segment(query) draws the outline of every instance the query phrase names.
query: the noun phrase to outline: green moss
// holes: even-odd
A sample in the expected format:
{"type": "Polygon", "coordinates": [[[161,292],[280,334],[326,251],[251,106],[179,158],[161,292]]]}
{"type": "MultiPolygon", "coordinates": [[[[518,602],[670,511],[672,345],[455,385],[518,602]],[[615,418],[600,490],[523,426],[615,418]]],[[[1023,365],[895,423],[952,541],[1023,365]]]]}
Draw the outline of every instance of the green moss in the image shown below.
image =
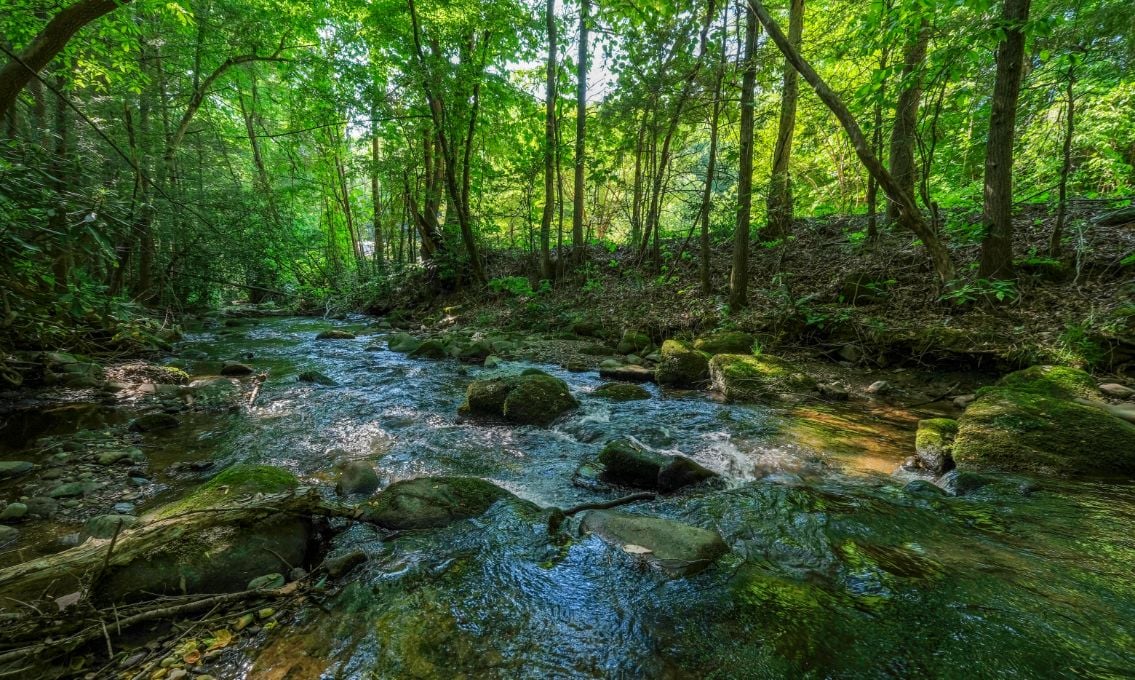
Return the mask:
{"type": "Polygon", "coordinates": [[[598,456],[598,462],[604,466],[603,479],[609,482],[640,488],[657,488],[658,476],[661,469],[669,463],[668,457],[648,451],[628,440],[619,439],[608,442],[598,456]]]}
{"type": "Polygon", "coordinates": [[[356,336],[352,333],[340,330],[327,330],[319,333],[316,337],[317,340],[330,340],[355,339],[356,336]]]}
{"type": "Polygon", "coordinates": [[[767,355],[718,354],[710,360],[709,365],[713,386],[729,401],[756,401],[776,397],[782,394],[799,394],[815,390],[816,384],[812,378],[796,369],[790,362],[767,355]]]}
{"type": "Polygon", "coordinates": [[[391,529],[419,529],[445,526],[455,521],[481,515],[496,501],[511,496],[509,492],[487,481],[472,477],[423,477],[394,483],[367,504],[366,512],[372,521],[391,529]]]}
{"type": "Polygon", "coordinates": [[[733,331],[723,331],[698,338],[694,344],[694,348],[711,355],[722,354],[748,354],[752,352],[755,342],[755,337],[748,333],[733,331]]]}
{"type": "Polygon", "coordinates": [[[1092,398],[1098,396],[1096,381],[1087,373],[1079,369],[1063,366],[1033,366],[1009,374],[998,380],[997,387],[1069,399],[1076,398],[1092,398]]]}
{"type": "Polygon", "coordinates": [[[227,468],[188,495],[183,499],[157,509],[154,513],[155,518],[169,517],[190,510],[222,505],[234,498],[259,493],[267,494],[278,493],[293,489],[298,485],[298,481],[292,473],[284,469],[272,466],[237,464],[227,468]]]}
{"type": "Polygon", "coordinates": [[[410,356],[418,358],[423,358],[440,359],[445,358],[448,354],[446,347],[441,340],[431,339],[422,343],[416,348],[409,352],[410,356]]]}
{"type": "Polygon", "coordinates": [[[949,449],[957,433],[958,427],[956,420],[948,418],[933,418],[919,421],[916,436],[916,447],[920,452],[924,449],[949,449]]]}
{"type": "Polygon", "coordinates": [[[960,421],[952,455],[960,467],[1014,471],[1093,475],[1098,474],[1135,474],[1135,426],[1112,416],[1102,409],[1035,391],[996,387],[983,390],[978,400],[969,406],[960,421]]]}
{"type": "Polygon", "coordinates": [[[626,330],[616,349],[619,354],[641,353],[644,352],[652,346],[652,342],[650,336],[640,331],[630,330],[626,330]]]}
{"type": "Polygon", "coordinates": [[[494,379],[473,381],[467,388],[465,402],[458,410],[463,413],[474,413],[486,415],[503,415],[504,403],[508,395],[515,386],[515,380],[511,379],[498,378],[494,379]]]}
{"type": "Polygon", "coordinates": [[[547,425],[564,413],[578,407],[578,402],[571,394],[566,383],[562,380],[544,374],[529,374],[517,379],[516,386],[508,393],[503,405],[503,416],[510,421],[523,424],[547,425]]]}
{"type": "Polygon", "coordinates": [[[651,395],[646,389],[638,385],[625,383],[605,383],[594,390],[593,395],[613,401],[623,401],[642,400],[649,399],[651,395]]]}
{"type": "Polygon", "coordinates": [[[696,349],[688,343],[671,339],[664,342],[661,349],[661,359],[656,370],[656,379],[659,384],[687,388],[700,387],[709,381],[709,353],[696,349]]]}

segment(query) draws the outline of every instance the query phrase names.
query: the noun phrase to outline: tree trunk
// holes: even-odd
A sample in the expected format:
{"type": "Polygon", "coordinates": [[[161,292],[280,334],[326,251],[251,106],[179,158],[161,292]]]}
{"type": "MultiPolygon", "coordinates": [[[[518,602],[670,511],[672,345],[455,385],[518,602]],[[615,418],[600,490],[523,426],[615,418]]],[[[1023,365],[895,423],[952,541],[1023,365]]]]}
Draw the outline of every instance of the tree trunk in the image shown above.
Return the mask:
{"type": "Polygon", "coordinates": [[[641,219],[641,207],[644,179],[642,164],[642,158],[644,150],[644,139],[646,131],[647,112],[643,110],[642,121],[639,125],[635,150],[635,164],[633,184],[631,214],[631,246],[638,244],[641,237],[642,228],[641,219]]]}
{"type": "MultiPolygon", "coordinates": [[[[773,158],[769,192],[767,199],[767,236],[771,239],[782,239],[790,233],[793,217],[793,204],[789,166],[792,148],[798,95],[798,73],[786,60],[784,65],[782,97],[778,132],[773,158]]],[[[789,41],[798,50],[801,43],[804,19],[804,0],[791,0],[789,32],[789,41]]]]}
{"type": "Polygon", "coordinates": [[[382,228],[382,207],[379,178],[379,138],[377,129],[373,129],[372,133],[371,148],[371,189],[374,260],[376,268],[380,271],[385,268],[385,241],[382,228]]]}
{"type": "Polygon", "coordinates": [[[4,118],[23,88],[61,51],[76,32],[84,26],[131,0],[80,0],[58,12],[24,49],[8,61],[0,72],[0,119],[4,118]]]}
{"type": "Polygon", "coordinates": [[[753,163],[754,111],[754,91],[757,68],[755,58],[758,28],[757,14],[751,3],[746,12],[744,59],[744,70],[742,79],[739,152],[738,203],[737,221],[735,231],[729,302],[731,310],[737,310],[747,306],[748,261],[753,163]]]}
{"type": "Polygon", "coordinates": [[[800,55],[768,13],[761,0],[747,0],[775,44],[808,83],[841,124],[850,139],[859,159],[890,199],[900,205],[900,224],[914,233],[923,243],[927,250],[940,283],[945,284],[954,278],[954,266],[948,250],[925,221],[915,205],[912,197],[901,189],[871,149],[857,122],[839,97],[800,55]]]}
{"type": "Polygon", "coordinates": [[[588,17],[590,9],[590,0],[581,0],[579,23],[580,32],[577,62],[577,92],[576,133],[574,155],[574,194],[572,227],[573,241],[573,259],[578,266],[585,259],[585,248],[583,227],[585,199],[584,181],[586,120],[587,112],[586,105],[588,58],[587,40],[588,36],[588,17]]]}
{"type": "Polygon", "coordinates": [[[1030,0],[1004,0],[1001,22],[1006,36],[998,47],[996,73],[986,154],[984,189],[984,220],[986,232],[981,247],[979,277],[988,279],[1009,278],[1013,277],[1012,248],[1012,180],[1015,119],[1022,74],[1022,66],[1025,42],[1024,25],[1028,20],[1030,0]]]}
{"type": "Polygon", "coordinates": [[[1075,72],[1076,54],[1070,54],[1066,85],[1065,131],[1062,147],[1062,163],[1058,188],[1058,205],[1056,222],[1048,246],[1048,253],[1050,257],[1059,257],[1061,253],[1063,233],[1067,214],[1067,186],[1072,164],[1072,143],[1075,129],[1074,125],[1075,107],[1074,100],[1075,72]]]}
{"type": "Polygon", "coordinates": [[[543,279],[551,281],[554,277],[550,252],[550,232],[555,209],[555,153],[556,137],[555,133],[557,52],[557,36],[554,9],[554,0],[546,0],[546,20],[548,43],[548,52],[546,68],[545,132],[544,165],[544,201],[540,231],[541,275],[543,279]]]}
{"type": "MultiPolygon", "coordinates": [[[[703,294],[710,295],[713,291],[710,264],[710,227],[712,207],[712,192],[716,169],[720,114],[722,108],[721,93],[725,70],[725,50],[723,44],[714,80],[710,135],[705,185],[703,191],[700,215],[701,221],[699,270],[700,283],[703,294]]],[[[725,28],[728,22],[728,4],[723,20],[722,35],[725,35],[725,28]]]]}
{"type": "MultiPolygon", "coordinates": [[[[918,114],[922,90],[920,70],[925,57],[930,37],[929,23],[923,18],[918,32],[904,50],[904,61],[890,145],[889,170],[897,183],[909,196],[915,196],[915,182],[914,149],[916,141],[918,114]]],[[[898,220],[898,207],[893,203],[888,203],[887,220],[893,222],[898,220]]]]}

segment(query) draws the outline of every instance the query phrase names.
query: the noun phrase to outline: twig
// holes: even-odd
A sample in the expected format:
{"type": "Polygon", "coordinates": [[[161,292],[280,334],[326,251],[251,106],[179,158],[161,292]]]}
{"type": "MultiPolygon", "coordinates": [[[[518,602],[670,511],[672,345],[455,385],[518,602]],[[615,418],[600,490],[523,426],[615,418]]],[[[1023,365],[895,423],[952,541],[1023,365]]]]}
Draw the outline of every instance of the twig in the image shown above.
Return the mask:
{"type": "Polygon", "coordinates": [[[903,408],[913,408],[930,404],[938,401],[950,395],[960,384],[960,382],[956,382],[943,393],[927,401],[907,405],[903,408]]]}
{"type": "Polygon", "coordinates": [[[562,511],[563,516],[571,516],[585,510],[597,510],[608,509],[644,500],[654,500],[658,494],[651,492],[640,492],[607,501],[587,503],[582,504],[571,507],[562,511]]]}

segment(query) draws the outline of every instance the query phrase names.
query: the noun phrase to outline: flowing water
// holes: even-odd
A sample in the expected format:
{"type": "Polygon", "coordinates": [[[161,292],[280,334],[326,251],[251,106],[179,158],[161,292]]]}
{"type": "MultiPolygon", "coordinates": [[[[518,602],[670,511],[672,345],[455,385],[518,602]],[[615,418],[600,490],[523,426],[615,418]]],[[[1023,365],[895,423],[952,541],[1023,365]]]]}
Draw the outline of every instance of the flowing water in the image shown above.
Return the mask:
{"type": "MultiPolygon", "coordinates": [[[[480,518],[387,541],[366,525],[353,526],[335,539],[333,554],[361,548],[371,556],[335,598],[303,610],[298,620],[243,656],[234,672],[249,677],[1097,677],[1133,677],[1135,668],[1135,488],[1127,484],[1006,477],[959,497],[904,491],[906,480],[891,474],[912,447],[911,422],[847,410],[777,411],[762,406],[720,404],[704,393],[651,390],[651,400],[613,404],[588,395],[600,382],[595,375],[540,367],[567,381],[583,406],[548,429],[464,421],[455,412],[471,379],[518,372],[528,364],[507,363],[499,369],[411,359],[389,351],[363,351],[382,337],[366,331],[356,340],[316,342],[313,336],[329,324],[313,319],[280,319],[261,322],[235,335],[197,333],[184,344],[217,360],[253,353],[252,365],[271,373],[251,414],[199,417],[167,434],[148,435],[148,453],[157,464],[187,457],[283,465],[311,484],[332,486],[336,462],[372,460],[386,482],[425,475],[458,474],[481,476],[538,505],[563,507],[615,496],[572,485],[573,472],[610,438],[631,437],[659,451],[680,452],[725,476],[725,488],[676,495],[623,509],[719,530],[732,552],[692,578],[673,577],[591,535],[553,542],[547,534],[546,516],[518,503],[499,503],[480,518]],[[294,381],[296,373],[310,368],[328,375],[338,386],[315,386],[294,381]]],[[[190,369],[207,372],[216,365],[204,362],[190,369]]]]}

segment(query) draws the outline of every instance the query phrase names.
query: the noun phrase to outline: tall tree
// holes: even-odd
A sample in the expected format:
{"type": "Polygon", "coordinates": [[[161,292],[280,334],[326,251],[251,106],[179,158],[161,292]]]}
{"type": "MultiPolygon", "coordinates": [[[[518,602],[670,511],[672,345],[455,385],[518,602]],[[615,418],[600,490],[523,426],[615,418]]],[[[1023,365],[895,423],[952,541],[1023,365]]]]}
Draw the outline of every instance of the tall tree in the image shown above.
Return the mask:
{"type": "Polygon", "coordinates": [[[996,71],[986,152],[983,206],[985,233],[982,243],[978,276],[984,278],[1009,278],[1013,277],[1012,224],[1012,191],[1013,149],[1017,107],[1020,89],[1025,42],[1025,25],[1029,17],[1030,0],[1003,0],[1001,26],[1004,36],[997,49],[996,71]]]}
{"type": "MultiPolygon", "coordinates": [[[[889,170],[902,190],[911,196],[915,195],[915,174],[914,153],[917,136],[918,115],[922,91],[921,82],[921,72],[930,38],[930,24],[923,15],[919,20],[919,28],[904,50],[903,65],[890,144],[889,170]]],[[[892,222],[899,220],[899,208],[894,202],[888,202],[887,221],[892,222]]]]}
{"type": "Polygon", "coordinates": [[[574,165],[574,194],[572,227],[574,260],[578,264],[582,262],[585,256],[583,223],[584,217],[585,193],[584,181],[586,137],[586,123],[587,111],[586,107],[588,60],[587,42],[588,38],[588,17],[590,10],[590,0],[581,0],[579,20],[579,40],[577,62],[577,94],[576,129],[574,165]]]}
{"type": "Polygon", "coordinates": [[[545,107],[544,170],[544,203],[540,228],[541,273],[544,280],[551,280],[553,276],[552,263],[550,255],[550,233],[555,209],[556,109],[557,37],[554,0],[546,0],[546,26],[548,45],[546,72],[545,107]]]}
{"type": "MultiPolygon", "coordinates": [[[[769,192],[766,200],[767,216],[766,235],[772,239],[781,239],[790,233],[793,216],[793,202],[789,166],[792,151],[798,95],[798,73],[785,59],[778,133],[774,150],[769,192]]],[[[789,23],[789,41],[798,50],[801,43],[804,20],[804,0],[791,0],[789,23]]]]}
{"type": "Polygon", "coordinates": [[[954,265],[949,253],[942,241],[926,222],[917,208],[911,195],[903,191],[873,152],[857,121],[842,100],[803,58],[780,29],[760,0],[746,0],[775,44],[809,84],[820,99],[838,120],[851,141],[857,155],[870,174],[874,176],[888,197],[900,206],[899,223],[911,231],[921,240],[927,250],[940,283],[946,284],[954,278],[954,265]]]}
{"type": "Polygon", "coordinates": [[[758,21],[754,6],[749,3],[746,13],[744,48],[744,67],[741,92],[740,134],[737,219],[735,231],[729,302],[731,309],[739,309],[747,306],[748,265],[751,215],[751,203],[753,163],[754,111],[754,93],[757,67],[755,56],[757,43],[758,21]]]}
{"type": "Polygon", "coordinates": [[[714,72],[713,83],[713,94],[710,127],[710,139],[705,180],[700,211],[701,224],[700,239],[699,275],[702,293],[708,295],[713,292],[710,265],[710,230],[713,186],[716,174],[716,169],[720,116],[723,105],[722,100],[722,87],[725,74],[726,60],[725,39],[730,7],[726,4],[725,12],[722,18],[721,35],[722,43],[719,49],[717,66],[714,72]]]}

